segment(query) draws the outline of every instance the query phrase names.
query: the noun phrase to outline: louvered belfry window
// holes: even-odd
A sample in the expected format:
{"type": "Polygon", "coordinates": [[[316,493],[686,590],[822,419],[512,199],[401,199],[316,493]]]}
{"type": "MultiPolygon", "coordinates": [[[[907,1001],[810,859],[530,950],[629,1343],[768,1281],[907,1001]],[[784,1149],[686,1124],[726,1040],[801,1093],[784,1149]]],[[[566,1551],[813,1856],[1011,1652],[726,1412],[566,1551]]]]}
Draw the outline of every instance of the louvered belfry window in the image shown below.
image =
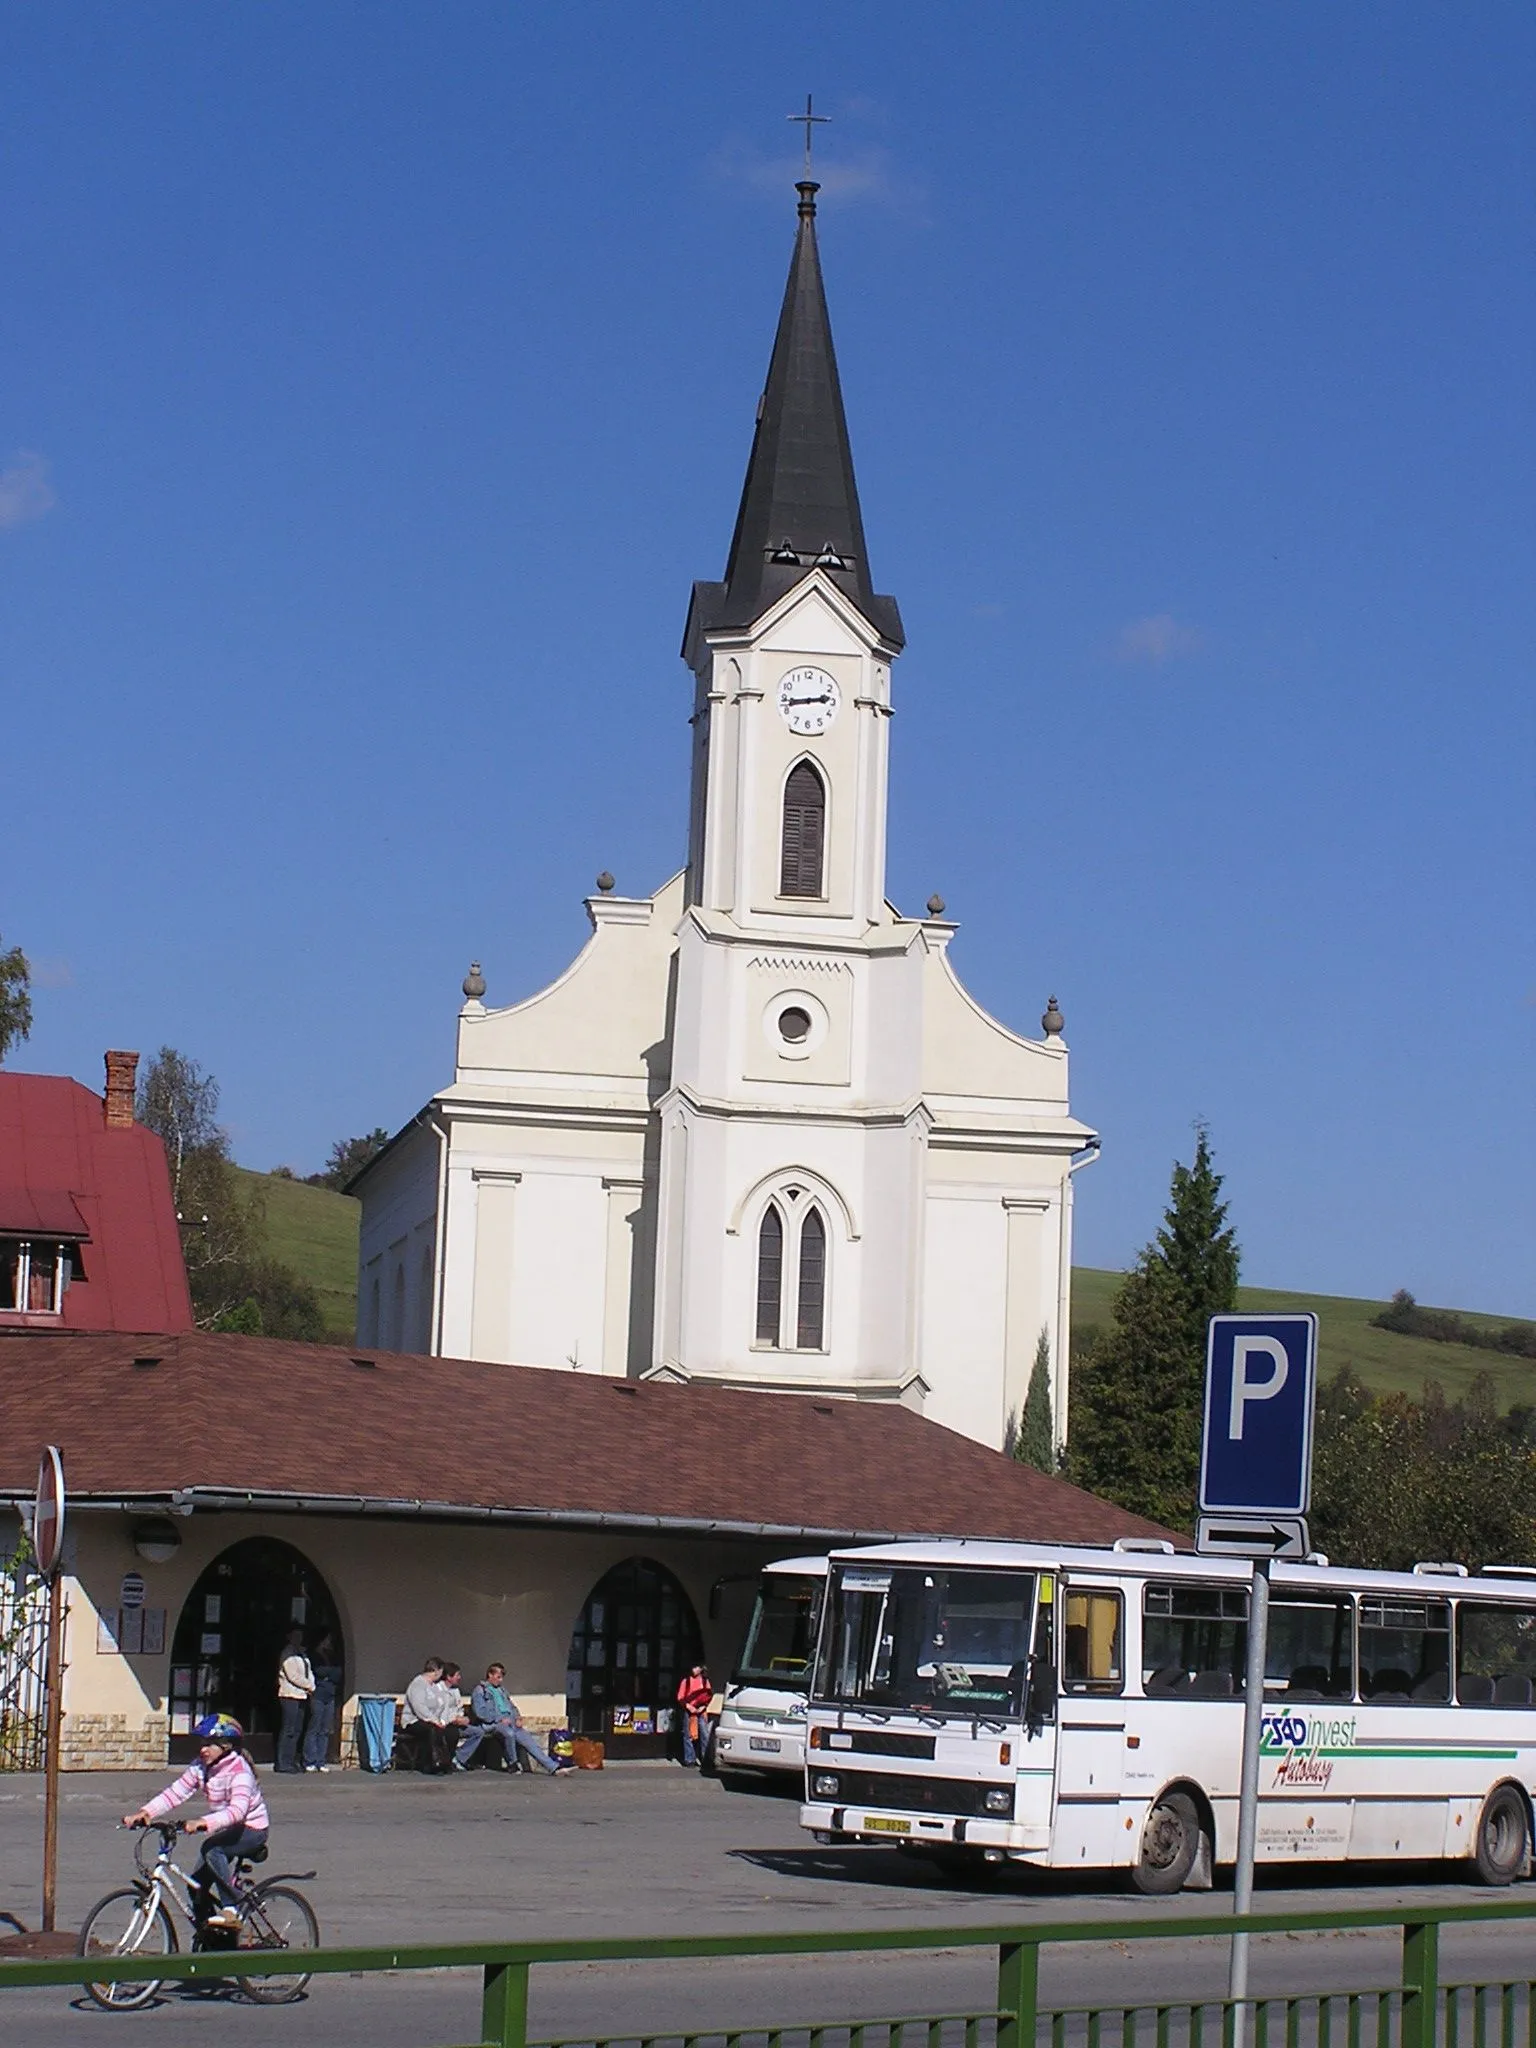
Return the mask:
{"type": "Polygon", "coordinates": [[[770,1204],[764,1214],[759,1232],[756,1337],[758,1343],[777,1347],[780,1340],[780,1320],[784,1249],[784,1229],[782,1217],[776,1205],[770,1204]]]}
{"type": "Polygon", "coordinates": [[[820,897],[823,893],[823,855],[825,831],[826,793],[822,778],[812,764],[803,760],[792,769],[785,787],[781,852],[781,896],[820,897]]]}
{"type": "Polygon", "coordinates": [[[823,1346],[826,1257],[826,1237],[825,1226],[819,1210],[812,1208],[804,1215],[799,1239],[797,1322],[797,1348],[804,1350],[820,1350],[823,1346]]]}

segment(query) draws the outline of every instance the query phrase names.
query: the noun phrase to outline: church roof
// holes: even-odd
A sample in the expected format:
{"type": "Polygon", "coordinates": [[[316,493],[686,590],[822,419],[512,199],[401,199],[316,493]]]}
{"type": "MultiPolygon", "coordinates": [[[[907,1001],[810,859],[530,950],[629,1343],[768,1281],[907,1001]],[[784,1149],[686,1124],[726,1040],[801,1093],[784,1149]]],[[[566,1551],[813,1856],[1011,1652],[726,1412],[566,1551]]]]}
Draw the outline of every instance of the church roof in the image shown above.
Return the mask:
{"type": "Polygon", "coordinates": [[[704,631],[749,627],[812,569],[819,566],[887,640],[899,648],[905,640],[896,601],[873,590],[815,232],[815,181],[800,181],[797,235],[724,581],[695,584],[689,625],[704,631]]]}
{"type": "Polygon", "coordinates": [[[1168,1533],[1102,1499],[1034,1470],[894,1404],[618,1379],[585,1373],[327,1347],[253,1337],[193,1333],[140,1338],[24,1335],[0,1337],[0,1500],[31,1498],[40,1444],[61,1447],[71,1501],[80,1506],[276,1511],[773,1536],[826,1542],[934,1535],[1110,1544],[1116,1537],[1168,1533]]]}

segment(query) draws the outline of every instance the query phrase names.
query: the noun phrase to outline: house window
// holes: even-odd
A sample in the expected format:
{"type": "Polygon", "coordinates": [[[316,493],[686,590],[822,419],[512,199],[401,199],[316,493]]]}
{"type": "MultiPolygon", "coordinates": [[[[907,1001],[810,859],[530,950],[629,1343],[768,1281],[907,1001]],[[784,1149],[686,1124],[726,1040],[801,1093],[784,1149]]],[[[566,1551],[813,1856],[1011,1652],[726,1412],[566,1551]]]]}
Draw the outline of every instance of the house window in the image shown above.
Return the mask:
{"type": "Polygon", "coordinates": [[[29,1239],[0,1239],[0,1311],[40,1314],[61,1314],[64,1292],[72,1275],[72,1255],[69,1245],[37,1242],[29,1239]]]}
{"type": "Polygon", "coordinates": [[[823,857],[825,832],[826,792],[822,777],[809,761],[801,761],[792,769],[785,786],[781,847],[780,896],[819,897],[823,894],[823,857]]]}
{"type": "Polygon", "coordinates": [[[789,1187],[767,1205],[759,1228],[758,1245],[755,1340],[759,1347],[791,1351],[824,1351],[827,1259],[827,1236],[824,1216],[802,1187],[789,1187]]]}

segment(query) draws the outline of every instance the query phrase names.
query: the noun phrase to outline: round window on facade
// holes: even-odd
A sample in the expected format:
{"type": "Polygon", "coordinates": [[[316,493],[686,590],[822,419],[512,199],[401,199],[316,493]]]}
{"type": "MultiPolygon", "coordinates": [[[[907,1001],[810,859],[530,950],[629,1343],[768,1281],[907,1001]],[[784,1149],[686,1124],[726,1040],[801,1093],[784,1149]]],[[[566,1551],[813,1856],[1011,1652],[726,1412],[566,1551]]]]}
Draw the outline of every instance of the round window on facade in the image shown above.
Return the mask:
{"type": "Polygon", "coordinates": [[[806,1040],[812,1028],[812,1018],[806,1010],[797,1006],[785,1008],[779,1015],[778,1024],[779,1033],[786,1043],[798,1046],[806,1040]]]}

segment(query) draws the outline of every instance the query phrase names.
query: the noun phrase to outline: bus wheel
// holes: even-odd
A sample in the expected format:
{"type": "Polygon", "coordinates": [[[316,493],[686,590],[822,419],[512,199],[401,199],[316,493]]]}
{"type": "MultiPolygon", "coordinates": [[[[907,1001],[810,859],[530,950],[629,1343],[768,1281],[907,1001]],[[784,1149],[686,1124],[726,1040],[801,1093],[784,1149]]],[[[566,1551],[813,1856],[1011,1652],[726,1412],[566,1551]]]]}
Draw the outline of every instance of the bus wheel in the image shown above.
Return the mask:
{"type": "Polygon", "coordinates": [[[1179,1892],[1190,1875],[1200,1848],[1200,1821],[1193,1799],[1180,1791],[1166,1792],[1150,1812],[1143,1830],[1138,1861],[1132,1871],[1132,1881],[1138,1891],[1148,1895],[1164,1895],[1179,1892]]]}
{"type": "Polygon", "coordinates": [[[1509,1884],[1522,1874],[1529,1856],[1529,1838],[1524,1798],[1514,1786],[1506,1784],[1496,1788],[1489,1796],[1478,1820],[1475,1841],[1474,1862],[1477,1879],[1487,1886],[1503,1886],[1509,1884]]]}

